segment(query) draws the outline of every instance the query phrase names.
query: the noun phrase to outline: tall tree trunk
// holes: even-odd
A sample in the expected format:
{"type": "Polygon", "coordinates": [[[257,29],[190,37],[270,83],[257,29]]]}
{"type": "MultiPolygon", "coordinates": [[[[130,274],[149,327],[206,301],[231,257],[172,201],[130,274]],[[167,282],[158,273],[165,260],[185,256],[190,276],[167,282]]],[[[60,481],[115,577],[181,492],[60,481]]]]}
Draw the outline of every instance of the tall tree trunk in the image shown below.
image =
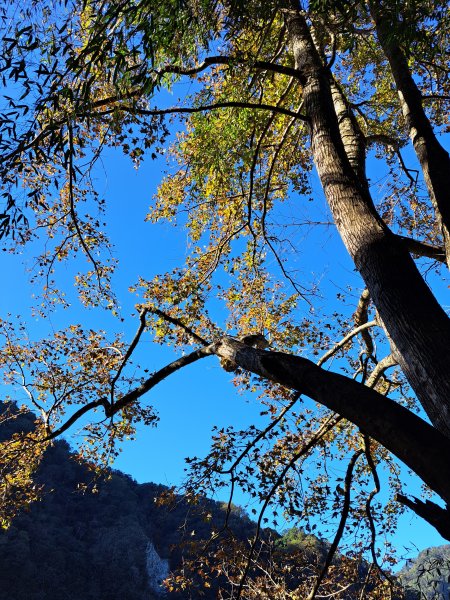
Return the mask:
{"type": "Polygon", "coordinates": [[[406,126],[422,169],[430,198],[434,207],[437,221],[440,226],[443,237],[448,265],[450,266],[450,157],[448,153],[437,140],[430,122],[422,106],[422,95],[413,78],[403,51],[397,42],[394,32],[402,26],[398,21],[391,18],[392,10],[390,12],[378,2],[369,2],[372,16],[374,20],[379,41],[390,66],[397,89],[401,107],[406,126]]]}
{"type": "Polygon", "coordinates": [[[341,236],[368,288],[383,321],[399,353],[400,364],[432,423],[450,438],[450,348],[448,344],[450,337],[450,321],[422,278],[408,252],[378,215],[368,190],[351,165],[343,144],[332,96],[329,77],[314,46],[307,24],[293,1],[285,10],[286,25],[295,62],[303,87],[304,109],[309,119],[312,151],[319,176],[329,205],[341,236]]]}

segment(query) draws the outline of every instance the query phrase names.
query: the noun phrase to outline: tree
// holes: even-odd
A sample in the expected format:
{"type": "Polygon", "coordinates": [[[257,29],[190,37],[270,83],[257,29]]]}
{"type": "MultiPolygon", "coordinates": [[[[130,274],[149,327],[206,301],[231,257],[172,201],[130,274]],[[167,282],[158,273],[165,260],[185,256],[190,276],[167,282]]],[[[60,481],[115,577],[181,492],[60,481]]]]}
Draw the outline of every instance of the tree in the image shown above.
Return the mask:
{"type": "MultiPolygon", "coordinates": [[[[450,539],[450,424],[450,321],[424,277],[430,269],[440,273],[450,261],[450,158],[441,141],[448,126],[448,5],[441,1],[387,2],[228,2],[74,1],[31,3],[18,23],[11,5],[3,8],[4,33],[1,60],[7,103],[1,115],[2,237],[20,248],[44,229],[52,242],[39,254],[37,275],[44,278],[41,314],[66,300],[56,284],[56,264],[79,253],[87,258],[90,270],[75,275],[82,303],[103,306],[114,314],[118,309],[110,283],[115,264],[102,253],[109,243],[92,207],[102,210],[103,202],[90,177],[105,146],[118,146],[138,164],[148,152],[154,159],[168,147],[173,130],[167,118],[180,115],[185,129],[169,147],[176,166],[162,182],[149,221],[179,221],[188,229],[192,250],[181,268],[137,284],[139,325],[131,344],[76,325],[34,344],[22,345],[13,323],[4,323],[3,365],[8,383],[23,385],[40,416],[36,433],[15,437],[3,446],[5,478],[3,489],[16,506],[28,498],[32,473],[45,447],[83,417],[100,410],[86,426],[85,454],[110,458],[117,442],[132,434],[139,419],[152,424],[157,417],[140,400],[168,375],[202,358],[215,354],[240,387],[259,393],[269,416],[267,427],[217,431],[209,456],[191,461],[191,493],[224,484],[227,479],[261,499],[260,526],[269,503],[277,503],[288,515],[323,514],[328,506],[338,520],[336,538],[309,597],[316,595],[351,515],[367,528],[370,551],[377,566],[375,534],[392,528],[393,500],[383,510],[373,505],[380,488],[379,470],[390,468],[396,480],[400,458],[445,505],[406,496],[398,480],[391,485],[397,501],[430,522],[445,538],[450,539]],[[290,197],[309,198],[314,165],[335,224],[361,278],[361,297],[352,315],[346,308],[323,320],[309,313],[301,319],[301,307],[314,305],[314,291],[299,284],[287,259],[290,246],[283,231],[289,224],[279,207],[290,197]],[[158,342],[192,350],[150,376],[130,370],[131,357],[149,330],[158,342]],[[183,80],[194,81],[191,96],[174,106],[161,105],[161,88],[174,89],[183,80]],[[344,483],[331,494],[332,477],[322,469],[329,456],[349,462],[344,483]],[[309,491],[304,495],[297,482],[309,461],[320,469],[320,486],[304,475],[309,491]],[[367,174],[382,168],[390,193],[379,197],[367,174]],[[407,167],[409,138],[421,171],[407,167]],[[335,355],[341,356],[337,373],[321,366],[335,355]],[[214,297],[224,303],[229,315],[215,309],[214,297]],[[358,486],[357,502],[351,502],[351,487],[358,486]],[[398,365],[389,379],[385,371],[398,365]],[[299,395],[321,404],[319,409],[299,395]],[[371,477],[375,490],[366,489],[371,477]],[[323,351],[318,363],[310,360],[323,351]],[[354,346],[360,335],[361,351],[354,346]]],[[[253,544],[238,586],[241,595],[255,548],[253,544]]]]}

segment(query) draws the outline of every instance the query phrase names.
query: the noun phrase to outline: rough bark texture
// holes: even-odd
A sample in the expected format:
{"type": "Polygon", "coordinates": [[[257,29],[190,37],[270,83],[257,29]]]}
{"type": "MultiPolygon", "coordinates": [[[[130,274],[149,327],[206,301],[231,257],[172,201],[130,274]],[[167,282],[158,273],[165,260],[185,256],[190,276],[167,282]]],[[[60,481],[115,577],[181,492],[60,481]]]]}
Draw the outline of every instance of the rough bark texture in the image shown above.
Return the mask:
{"type": "Polygon", "coordinates": [[[450,348],[447,342],[450,337],[450,321],[422,278],[407,250],[389,230],[377,213],[367,188],[352,168],[343,143],[334,105],[327,71],[321,63],[304,18],[295,8],[285,10],[286,22],[296,66],[303,85],[304,109],[309,119],[312,150],[317,170],[328,202],[342,239],[362,276],[383,322],[399,353],[400,365],[433,424],[450,438],[450,348]]]}
{"type": "Polygon", "coordinates": [[[323,369],[306,359],[283,353],[255,349],[232,338],[226,337],[215,344],[214,351],[216,355],[233,363],[244,369],[298,391],[341,415],[359,427],[362,432],[375,439],[399,458],[448,503],[450,502],[450,443],[448,438],[410,411],[368,387],[349,378],[323,369]]]}
{"type": "Polygon", "coordinates": [[[422,168],[424,178],[430,197],[435,209],[436,217],[441,229],[446,250],[447,263],[450,267],[450,157],[448,153],[437,140],[430,122],[422,106],[422,96],[413,78],[403,51],[397,42],[394,33],[401,25],[391,19],[392,13],[381,6],[379,2],[370,2],[372,16],[375,22],[378,38],[391,69],[397,89],[401,107],[407,130],[422,168]]]}
{"type": "Polygon", "coordinates": [[[341,139],[350,164],[356,175],[360,183],[364,188],[366,193],[369,193],[369,188],[366,176],[365,157],[366,159],[366,149],[365,138],[360,129],[352,111],[339,85],[334,80],[330,80],[330,86],[334,108],[336,113],[341,139]]]}

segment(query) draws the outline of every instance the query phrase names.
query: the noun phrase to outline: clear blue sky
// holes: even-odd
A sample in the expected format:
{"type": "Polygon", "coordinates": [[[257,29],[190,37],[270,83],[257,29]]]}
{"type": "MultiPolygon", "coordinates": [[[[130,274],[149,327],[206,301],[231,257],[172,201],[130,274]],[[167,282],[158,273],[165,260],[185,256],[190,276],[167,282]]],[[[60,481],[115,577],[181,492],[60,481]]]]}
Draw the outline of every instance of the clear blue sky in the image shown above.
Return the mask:
{"type": "MultiPolygon", "coordinates": [[[[210,432],[213,425],[242,427],[258,421],[260,408],[254,397],[238,395],[229,383],[230,376],[221,369],[216,359],[212,357],[185,369],[164,382],[150,394],[149,400],[158,410],[161,420],[157,429],[140,429],[137,441],[126,444],[115,466],[141,482],[152,481],[168,485],[180,485],[184,476],[184,457],[201,456],[209,449],[210,432]]],[[[137,322],[129,317],[136,298],[127,291],[140,275],[148,279],[157,273],[162,273],[182,263],[187,250],[186,232],[181,228],[174,229],[169,225],[153,225],[143,222],[153,195],[162,175],[163,161],[146,161],[137,172],[130,161],[119,153],[108,150],[103,158],[103,169],[97,169],[98,189],[108,202],[108,231],[115,245],[115,254],[121,262],[114,280],[121,305],[127,339],[131,341],[137,322]]],[[[336,294],[350,285],[360,285],[353,266],[333,228],[323,228],[302,240],[307,230],[299,227],[293,234],[303,245],[298,260],[298,267],[304,279],[322,281],[322,297],[315,305],[319,312],[322,306],[332,306],[336,301],[336,294]]],[[[21,258],[4,253],[0,256],[4,281],[8,282],[0,298],[1,317],[8,311],[20,315],[29,322],[30,335],[37,336],[50,327],[58,328],[71,322],[80,322],[88,326],[118,327],[119,323],[101,312],[93,311],[88,315],[74,302],[67,311],[57,311],[49,320],[41,321],[30,314],[32,301],[26,266],[30,266],[29,249],[24,250],[25,267],[20,262],[21,258]]],[[[403,519],[394,543],[400,548],[419,548],[444,543],[441,537],[428,525],[408,513],[403,519]]],[[[139,361],[152,371],[175,359],[174,352],[145,340],[139,353],[139,361]]],[[[320,194],[311,209],[318,220],[326,220],[329,216],[320,194]]],[[[283,210],[294,213],[298,208],[294,197],[283,210]]],[[[411,478],[411,493],[417,492],[417,485],[411,478]]],[[[439,294],[443,293],[444,284],[435,283],[440,286],[439,294]]],[[[308,313],[309,307],[305,304],[301,309],[308,313]]],[[[355,302],[358,294],[354,292],[355,302]]]]}

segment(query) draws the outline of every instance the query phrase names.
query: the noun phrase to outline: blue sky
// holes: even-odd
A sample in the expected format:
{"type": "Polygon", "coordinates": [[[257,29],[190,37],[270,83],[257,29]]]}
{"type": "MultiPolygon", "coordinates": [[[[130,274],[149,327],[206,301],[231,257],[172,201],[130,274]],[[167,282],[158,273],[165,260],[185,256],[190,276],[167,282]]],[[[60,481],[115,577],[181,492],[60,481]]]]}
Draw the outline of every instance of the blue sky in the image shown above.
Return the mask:
{"type": "MultiPolygon", "coordinates": [[[[187,252],[187,236],[182,227],[174,228],[167,224],[152,225],[144,220],[164,167],[163,160],[145,161],[139,170],[134,169],[130,160],[116,151],[108,150],[96,172],[97,186],[108,202],[107,229],[115,246],[114,253],[121,261],[114,279],[115,287],[122,309],[123,325],[100,310],[87,313],[79,307],[75,298],[69,309],[57,311],[45,321],[31,315],[32,295],[27,269],[31,264],[29,248],[21,257],[2,252],[0,256],[4,281],[8,282],[0,298],[0,308],[2,317],[8,312],[19,314],[28,322],[31,337],[40,336],[42,331],[79,321],[88,327],[123,328],[127,339],[131,340],[136,327],[136,319],[130,317],[136,297],[128,293],[128,287],[136,282],[139,275],[149,279],[157,273],[162,273],[182,263],[187,252]]],[[[217,360],[213,356],[187,368],[162,383],[149,396],[149,402],[155,405],[161,420],[157,428],[140,428],[136,441],[125,444],[115,466],[141,482],[152,481],[168,485],[180,485],[184,479],[185,457],[203,455],[209,450],[210,433],[213,425],[243,427],[258,422],[260,407],[254,397],[239,395],[229,383],[230,376],[221,369],[217,360]]],[[[316,312],[326,305],[328,313],[336,302],[336,294],[346,290],[346,285],[354,285],[358,288],[349,294],[356,304],[360,283],[353,266],[333,227],[313,231],[306,237],[307,228],[299,227],[291,234],[302,248],[298,258],[299,274],[307,280],[322,281],[322,297],[317,299],[316,312]]],[[[443,543],[442,538],[427,524],[408,513],[403,518],[394,542],[402,554],[404,548],[412,548],[412,555],[418,549],[443,543]]],[[[172,350],[153,344],[145,338],[139,353],[139,362],[152,371],[176,358],[172,350]]],[[[321,193],[308,209],[317,220],[326,221],[328,213],[321,193]]],[[[298,211],[297,199],[293,198],[283,209],[286,213],[298,211]]],[[[417,483],[412,477],[410,492],[418,493],[417,483]]],[[[59,269],[68,276],[72,269],[61,264],[59,269]]],[[[441,282],[435,282],[441,295],[445,288],[441,282]]],[[[306,315],[310,309],[305,303],[300,308],[306,315]]]]}

